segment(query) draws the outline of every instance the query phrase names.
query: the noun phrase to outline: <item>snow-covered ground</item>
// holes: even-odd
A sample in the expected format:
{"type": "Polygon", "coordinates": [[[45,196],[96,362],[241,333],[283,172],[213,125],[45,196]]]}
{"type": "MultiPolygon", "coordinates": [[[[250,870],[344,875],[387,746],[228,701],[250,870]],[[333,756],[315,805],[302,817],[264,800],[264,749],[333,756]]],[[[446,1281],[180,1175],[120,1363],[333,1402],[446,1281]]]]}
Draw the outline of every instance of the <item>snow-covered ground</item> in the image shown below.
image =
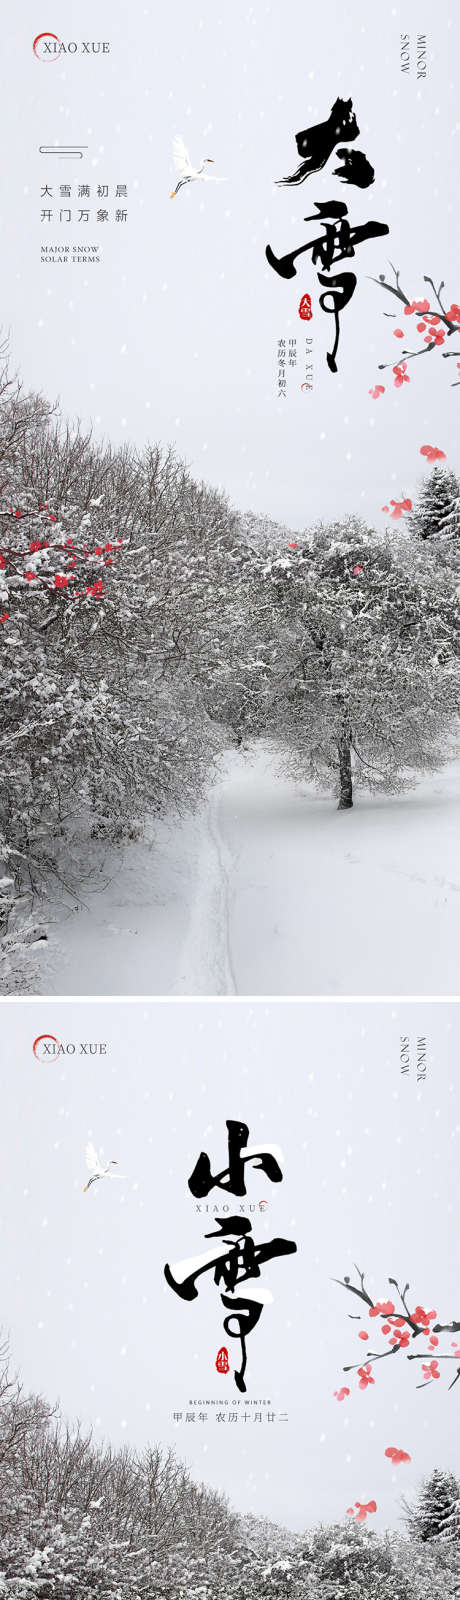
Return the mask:
{"type": "Polygon", "coordinates": [[[57,910],[33,992],[61,994],[232,995],[458,994],[460,987],[460,951],[459,764],[453,764],[402,797],[371,797],[358,793],[353,811],[339,814],[334,800],[280,776],[275,759],[260,747],[252,752],[227,754],[206,805],[195,819],[156,827],[152,841],[129,845],[123,853],[114,852],[105,864],[105,887],[84,892],[85,905],[65,915],[57,910]]]}

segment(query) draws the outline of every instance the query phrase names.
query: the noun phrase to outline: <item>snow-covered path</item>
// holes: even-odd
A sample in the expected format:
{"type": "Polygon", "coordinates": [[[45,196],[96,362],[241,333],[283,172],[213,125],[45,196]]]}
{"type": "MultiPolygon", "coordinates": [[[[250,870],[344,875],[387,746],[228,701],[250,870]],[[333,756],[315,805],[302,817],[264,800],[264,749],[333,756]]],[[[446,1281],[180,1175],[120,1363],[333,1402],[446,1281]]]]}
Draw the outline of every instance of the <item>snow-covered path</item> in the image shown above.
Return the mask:
{"type": "Polygon", "coordinates": [[[199,817],[156,829],[155,842],[130,845],[122,858],[111,857],[109,887],[86,898],[86,906],[52,928],[41,971],[40,992],[59,994],[271,995],[398,994],[457,994],[460,989],[460,888],[459,821],[460,769],[457,763],[402,797],[372,798],[359,794],[351,813],[338,813],[334,800],[280,776],[274,759],[260,748],[248,755],[232,752],[223,760],[220,777],[199,817]]]}

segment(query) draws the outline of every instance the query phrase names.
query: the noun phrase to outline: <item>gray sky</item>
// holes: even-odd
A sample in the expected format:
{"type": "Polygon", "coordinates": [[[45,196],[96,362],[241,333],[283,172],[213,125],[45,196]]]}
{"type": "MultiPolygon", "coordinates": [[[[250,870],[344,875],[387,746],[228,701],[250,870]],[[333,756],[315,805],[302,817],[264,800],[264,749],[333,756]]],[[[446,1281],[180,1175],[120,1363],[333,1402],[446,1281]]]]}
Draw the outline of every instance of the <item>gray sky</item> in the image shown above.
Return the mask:
{"type": "Polygon", "coordinates": [[[398,1523],[400,1497],[437,1463],[459,1470],[456,1440],[460,1385],[448,1394],[447,1379],[456,1369],[441,1363],[442,1378],[420,1393],[420,1367],[401,1356],[376,1365],[374,1387],[364,1393],[341,1372],[345,1363],[363,1360],[362,1324],[347,1319],[356,1306],[332,1280],[359,1265],[368,1273],[371,1294],[386,1299],[390,1274],[411,1285],[409,1303],[436,1309],[442,1322],[459,1316],[457,1259],[460,1015],[456,1005],[176,1002],[117,1004],[35,1001],[3,1004],[2,1112],[0,1134],[3,1314],[26,1385],[60,1399],[65,1413],[94,1424],[97,1435],[142,1446],[149,1440],[173,1441],[196,1475],[227,1490],[235,1504],[300,1527],[319,1518],[341,1518],[355,1500],[377,1499],[376,1526],[398,1523]],[[263,1282],[275,1295],[248,1341],[248,1398],[266,1398],[290,1416],[287,1424],[173,1424],[172,1411],[186,1411],[189,1400],[236,1398],[232,1377],[217,1376],[216,1354],[224,1340],[219,1292],[208,1274],[193,1305],[184,1303],[164,1284],[163,1263],[200,1252],[208,1222],[196,1210],[186,1184],[200,1150],[208,1150],[215,1172],[226,1162],[226,1117],[247,1120],[251,1142],[278,1142],[285,1155],[284,1182],[275,1188],[253,1171],[248,1178],[248,1202],[268,1199],[269,1209],[253,1218],[255,1240],[282,1235],[297,1241],[298,1253],[263,1268],[263,1282]],[[32,1040],[46,1031],[63,1043],[103,1039],[109,1048],[105,1062],[76,1055],[56,1065],[35,1061],[32,1040]],[[128,1182],[96,1184],[84,1195],[86,1137],[118,1160],[128,1182]],[[428,1077],[417,1087],[414,1068],[417,1035],[428,1036],[428,1077]],[[399,1035],[411,1035],[411,1073],[400,1077],[399,1035]],[[412,1465],[394,1469],[384,1453],[390,1445],[410,1452],[412,1465]],[[342,1404],[333,1395],[344,1381],[353,1392],[342,1404]]]}
{"type": "Polygon", "coordinates": [[[23,377],[112,439],[174,441],[197,475],[222,484],[238,504],[302,525],[313,516],[358,510],[383,527],[382,504],[411,493],[427,469],[418,452],[424,442],[442,446],[454,466],[460,400],[451,384],[457,368],[438,351],[408,365],[412,382],[395,391],[390,370],[384,396],[373,402],[368,391],[380,378],[377,362],[401,359],[401,346],[383,312],[394,305],[369,279],[394,261],[410,296],[424,294],[423,272],[445,280],[447,303],[459,301],[458,74],[460,14],[444,0],[434,9],[422,0],[370,8],[366,0],[350,0],[348,7],[306,7],[295,1],[225,6],[205,0],[198,6],[131,3],[128,11],[101,0],[97,8],[63,0],[33,22],[19,13],[9,34],[3,105],[7,159],[2,163],[3,281],[2,314],[23,377]],[[333,320],[319,309],[316,271],[303,256],[292,284],[282,281],[264,262],[267,241],[280,254],[311,237],[303,220],[318,199],[345,198],[352,223],[374,218],[390,224],[389,238],[362,244],[354,261],[359,283],[342,317],[338,375],[330,375],[325,361],[333,320]],[[331,159],[325,172],[294,190],[276,188],[274,181],[296,165],[295,132],[326,117],[335,96],[352,97],[361,131],[356,144],[375,166],[375,184],[365,191],[338,183],[331,159]],[[40,226],[40,184],[55,186],[54,207],[58,182],[128,183],[128,224],[40,226]],[[276,396],[276,340],[308,333],[314,338],[314,391],[300,390],[301,372],[294,373],[286,404],[276,396]],[[195,160],[210,154],[223,185],[190,186],[172,202],[171,144],[175,133],[183,134],[195,160]],[[46,24],[64,40],[110,40],[110,55],[68,55],[56,64],[36,61],[32,51],[33,29],[46,24]],[[102,243],[104,262],[87,268],[40,264],[40,243],[102,243]],[[71,162],[38,155],[38,145],[54,141],[87,143],[85,160],[71,162]],[[428,80],[416,83],[416,39],[427,31],[428,80]],[[313,294],[314,318],[308,325],[298,319],[298,299],[308,289],[313,294]],[[411,35],[411,73],[400,71],[400,33],[411,35]]]}

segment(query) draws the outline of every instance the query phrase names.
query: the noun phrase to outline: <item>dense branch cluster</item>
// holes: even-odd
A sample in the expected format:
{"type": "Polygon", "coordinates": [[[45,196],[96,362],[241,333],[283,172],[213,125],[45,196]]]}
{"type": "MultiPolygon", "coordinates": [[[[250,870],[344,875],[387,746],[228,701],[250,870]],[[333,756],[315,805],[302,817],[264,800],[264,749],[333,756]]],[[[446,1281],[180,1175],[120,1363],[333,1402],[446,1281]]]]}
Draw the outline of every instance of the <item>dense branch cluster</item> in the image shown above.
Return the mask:
{"type": "Polygon", "coordinates": [[[413,772],[433,770],[442,759],[447,727],[456,717],[459,708],[458,601],[449,564],[443,565],[431,541],[413,543],[395,531],[379,537],[353,517],[315,530],[291,555],[276,557],[267,565],[278,622],[271,664],[271,683],[276,682],[274,713],[278,729],[298,769],[327,785],[331,772],[338,771],[340,803],[344,809],[351,804],[352,777],[360,778],[368,788],[397,792],[413,772]]]}
{"type": "Polygon", "coordinates": [[[191,806],[197,799],[222,738],[207,712],[203,684],[231,624],[231,603],[217,641],[214,625],[223,566],[230,574],[236,522],[224,496],[195,483],[175,454],[152,447],[142,453],[96,445],[79,427],[67,428],[38,396],[25,396],[4,367],[0,398],[0,641],[2,651],[0,841],[0,918],[9,948],[15,942],[18,896],[20,921],[49,872],[72,884],[72,854],[78,839],[131,837],[146,814],[191,806]]]}
{"type": "MultiPolygon", "coordinates": [[[[4,1600],[133,1600],[303,1600],[411,1600],[444,1600],[460,1593],[458,1554],[458,1515],[451,1512],[455,1496],[449,1474],[436,1474],[406,1514],[411,1521],[410,1538],[373,1532],[345,1520],[298,1536],[261,1518],[233,1514],[222,1494],[194,1481],[174,1452],[152,1445],[140,1452],[96,1442],[89,1431],[66,1425],[57,1411],[39,1396],[26,1395],[10,1368],[6,1344],[0,1357],[0,1594],[4,1600]]],[[[304,1515],[309,1519],[308,1490],[304,1515]]]]}
{"type": "Polygon", "coordinates": [[[0,833],[0,981],[14,987],[15,951],[43,935],[42,903],[52,883],[71,895],[90,884],[97,844],[136,837],[145,819],[196,805],[223,744],[262,737],[281,752],[296,774],[335,790],[342,810],[350,807],[355,784],[396,793],[419,773],[435,769],[451,752],[459,705],[460,490],[454,474],[436,465],[411,508],[410,526],[393,526],[383,535],[353,516],[295,534],[267,518],[237,513],[222,493],[196,482],[175,452],[150,445],[142,451],[99,444],[80,425],[68,426],[40,395],[26,394],[10,373],[5,350],[0,381],[0,647],[2,655],[0,833]]]}

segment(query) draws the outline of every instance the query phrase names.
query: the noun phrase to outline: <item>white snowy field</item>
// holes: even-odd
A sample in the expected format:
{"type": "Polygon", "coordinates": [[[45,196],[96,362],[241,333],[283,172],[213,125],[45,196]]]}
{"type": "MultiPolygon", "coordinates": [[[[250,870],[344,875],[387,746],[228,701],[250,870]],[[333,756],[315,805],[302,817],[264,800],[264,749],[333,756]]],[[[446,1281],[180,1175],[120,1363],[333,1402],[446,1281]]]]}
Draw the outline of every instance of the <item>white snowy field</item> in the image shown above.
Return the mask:
{"type": "Polygon", "coordinates": [[[460,762],[425,780],[403,797],[372,797],[358,793],[351,813],[340,813],[334,800],[282,777],[271,754],[260,748],[246,754],[233,752],[222,760],[219,778],[199,816],[155,827],[153,842],[135,843],[105,856],[103,888],[86,885],[81,906],[71,911],[53,910],[34,994],[111,995],[234,995],[457,994],[460,987],[460,862],[458,858],[458,798],[460,794],[460,762]]]}
{"type": "Polygon", "coordinates": [[[155,828],[153,841],[133,844],[106,857],[102,890],[84,888],[84,905],[71,912],[54,911],[34,993],[78,995],[236,995],[457,994],[460,990],[460,883],[459,828],[460,764],[454,763],[401,797],[370,797],[358,791],[352,812],[339,813],[334,799],[280,776],[275,759],[259,746],[254,752],[227,754],[205,806],[196,817],[155,828]]]}

